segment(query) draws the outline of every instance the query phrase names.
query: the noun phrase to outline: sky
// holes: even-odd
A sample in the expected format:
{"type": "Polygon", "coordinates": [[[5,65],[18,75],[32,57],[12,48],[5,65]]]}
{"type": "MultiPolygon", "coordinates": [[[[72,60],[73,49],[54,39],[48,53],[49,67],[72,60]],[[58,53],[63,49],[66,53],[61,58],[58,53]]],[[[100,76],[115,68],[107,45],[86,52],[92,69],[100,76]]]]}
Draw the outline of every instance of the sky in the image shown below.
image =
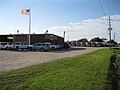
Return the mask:
{"type": "Polygon", "coordinates": [[[64,30],[65,32],[65,39],[66,41],[77,40],[82,38],[86,38],[89,40],[94,37],[109,38],[108,33],[108,16],[111,16],[112,32],[112,39],[114,36],[114,32],[115,34],[115,40],[119,42],[120,42],[120,0],[0,0],[0,12],[1,10],[0,17],[0,34],[17,34],[17,30],[19,30],[19,33],[28,34],[29,30],[29,15],[22,15],[21,12],[22,9],[31,9],[31,23],[32,21],[31,28],[31,33],[41,34],[45,33],[46,30],[48,30],[48,33],[57,35],[63,37],[64,30]],[[104,12],[101,7],[100,3],[100,1],[102,5],[104,10],[104,12]]]}

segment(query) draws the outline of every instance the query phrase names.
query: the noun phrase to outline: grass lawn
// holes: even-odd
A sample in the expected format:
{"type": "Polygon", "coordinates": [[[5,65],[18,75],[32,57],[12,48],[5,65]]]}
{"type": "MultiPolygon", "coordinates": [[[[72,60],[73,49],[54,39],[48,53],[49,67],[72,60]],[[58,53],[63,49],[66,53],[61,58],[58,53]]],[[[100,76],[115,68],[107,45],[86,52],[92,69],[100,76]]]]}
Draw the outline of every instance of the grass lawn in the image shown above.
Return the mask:
{"type": "MultiPolygon", "coordinates": [[[[42,90],[97,90],[112,89],[112,85],[113,86],[111,78],[109,79],[108,79],[111,74],[111,72],[109,75],[109,68],[112,51],[107,49],[103,49],[101,50],[95,51],[91,53],[75,57],[61,60],[55,61],[50,62],[37,65],[35,65],[25,68],[20,69],[13,71],[8,72],[4,72],[0,74],[0,90],[42,90]]],[[[120,62],[118,59],[120,59],[120,58],[116,59],[120,62]]],[[[120,71],[116,73],[119,73],[120,75],[120,71]]],[[[120,63],[119,64],[120,66],[120,63]]],[[[120,85],[120,82],[119,83],[120,85]]]]}

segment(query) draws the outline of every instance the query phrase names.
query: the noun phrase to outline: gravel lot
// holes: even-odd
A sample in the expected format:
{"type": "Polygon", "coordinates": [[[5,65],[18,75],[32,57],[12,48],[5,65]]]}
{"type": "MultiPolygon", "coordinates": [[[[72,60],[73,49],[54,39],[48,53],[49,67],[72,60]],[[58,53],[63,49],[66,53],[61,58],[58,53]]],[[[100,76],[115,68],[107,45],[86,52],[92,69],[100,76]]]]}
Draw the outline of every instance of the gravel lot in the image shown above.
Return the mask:
{"type": "Polygon", "coordinates": [[[48,52],[44,52],[34,51],[36,52],[28,51],[10,51],[0,50],[0,72],[4,71],[8,71],[13,70],[20,68],[25,67],[32,65],[34,65],[40,63],[46,62],[58,59],[71,57],[87,53],[100,49],[101,48],[85,47],[73,47],[73,48],[66,50],[65,49],[63,50],[54,51],[48,52]]]}

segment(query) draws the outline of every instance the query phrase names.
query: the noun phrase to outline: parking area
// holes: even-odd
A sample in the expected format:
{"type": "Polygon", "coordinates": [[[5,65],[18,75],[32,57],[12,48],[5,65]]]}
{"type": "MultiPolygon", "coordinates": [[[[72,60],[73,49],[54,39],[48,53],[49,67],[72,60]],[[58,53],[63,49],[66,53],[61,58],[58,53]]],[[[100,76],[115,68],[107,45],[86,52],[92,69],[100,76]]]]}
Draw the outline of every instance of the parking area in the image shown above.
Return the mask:
{"type": "Polygon", "coordinates": [[[83,54],[88,53],[99,49],[101,48],[89,47],[73,47],[69,49],[64,49],[55,51],[47,52],[31,51],[25,51],[27,50],[21,51],[14,51],[0,50],[0,72],[5,71],[15,70],[16,69],[29,66],[41,63],[50,61],[64,58],[67,58],[83,54]]]}

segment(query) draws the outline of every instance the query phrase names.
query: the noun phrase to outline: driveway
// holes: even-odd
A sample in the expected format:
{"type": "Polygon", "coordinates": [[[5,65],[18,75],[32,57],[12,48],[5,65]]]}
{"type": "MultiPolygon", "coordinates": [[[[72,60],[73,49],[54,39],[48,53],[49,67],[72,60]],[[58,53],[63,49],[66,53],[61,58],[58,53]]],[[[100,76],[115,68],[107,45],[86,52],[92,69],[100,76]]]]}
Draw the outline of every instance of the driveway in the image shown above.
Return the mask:
{"type": "Polygon", "coordinates": [[[37,52],[27,51],[10,51],[0,50],[0,72],[4,71],[8,71],[18,69],[20,68],[29,66],[45,62],[49,62],[50,61],[59,59],[72,57],[83,54],[88,53],[99,49],[101,48],[89,47],[74,47],[70,49],[66,49],[55,51],[47,52],[43,52],[35,51],[37,52]]]}

